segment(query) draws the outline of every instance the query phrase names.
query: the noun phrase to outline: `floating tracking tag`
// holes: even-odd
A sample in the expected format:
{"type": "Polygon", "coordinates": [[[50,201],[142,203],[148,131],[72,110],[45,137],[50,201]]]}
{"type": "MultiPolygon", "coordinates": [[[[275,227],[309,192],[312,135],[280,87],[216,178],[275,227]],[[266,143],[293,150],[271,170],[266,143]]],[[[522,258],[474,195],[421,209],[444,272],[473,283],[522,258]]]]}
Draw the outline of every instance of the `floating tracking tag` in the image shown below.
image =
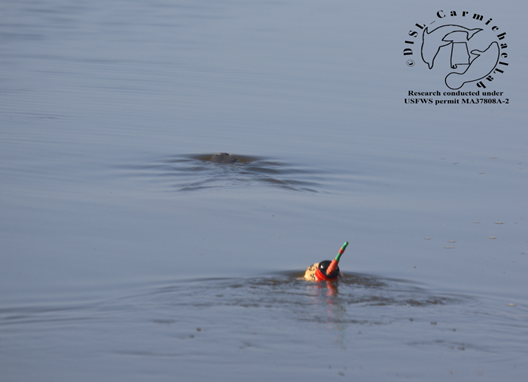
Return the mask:
{"type": "Polygon", "coordinates": [[[348,246],[348,242],[345,242],[334,259],[335,260],[329,261],[330,260],[321,261],[318,265],[314,275],[317,280],[320,281],[327,280],[325,281],[336,280],[340,273],[338,265],[341,256],[344,252],[347,246],[348,246]]]}
{"type": "Polygon", "coordinates": [[[331,263],[327,270],[327,275],[329,275],[333,273],[336,269],[338,267],[338,263],[340,260],[341,255],[343,254],[345,250],[348,245],[348,242],[345,242],[334,259],[331,263]]]}

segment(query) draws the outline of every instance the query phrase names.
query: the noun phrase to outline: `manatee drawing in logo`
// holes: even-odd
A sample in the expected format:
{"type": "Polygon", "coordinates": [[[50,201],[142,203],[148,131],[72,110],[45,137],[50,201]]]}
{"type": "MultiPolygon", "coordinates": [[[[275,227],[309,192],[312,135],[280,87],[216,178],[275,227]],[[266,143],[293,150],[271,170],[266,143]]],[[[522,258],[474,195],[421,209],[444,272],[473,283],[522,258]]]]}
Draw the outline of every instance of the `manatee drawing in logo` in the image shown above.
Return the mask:
{"type": "Polygon", "coordinates": [[[451,55],[451,67],[455,69],[457,64],[464,64],[469,65],[469,55],[466,43],[477,33],[483,30],[479,28],[470,29],[457,25],[444,25],[431,31],[426,27],[422,36],[422,46],[421,48],[422,60],[428,65],[429,69],[433,69],[435,59],[441,48],[452,44],[451,55]]]}
{"type": "Polygon", "coordinates": [[[470,66],[462,73],[453,72],[448,74],[445,79],[446,85],[451,89],[459,89],[466,83],[476,81],[486,77],[494,70],[498,62],[500,51],[498,43],[494,41],[483,51],[475,49],[471,51],[471,54],[478,56],[470,62],[470,66]]]}

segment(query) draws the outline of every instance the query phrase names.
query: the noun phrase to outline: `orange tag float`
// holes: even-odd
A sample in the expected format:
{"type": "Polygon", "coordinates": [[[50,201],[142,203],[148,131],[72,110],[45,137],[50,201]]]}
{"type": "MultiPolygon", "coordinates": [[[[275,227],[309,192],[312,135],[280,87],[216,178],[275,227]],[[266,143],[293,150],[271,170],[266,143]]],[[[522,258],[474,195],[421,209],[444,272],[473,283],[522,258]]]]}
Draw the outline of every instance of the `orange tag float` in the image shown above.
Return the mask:
{"type": "Polygon", "coordinates": [[[341,256],[344,252],[349,242],[345,242],[334,259],[333,261],[327,260],[321,261],[320,263],[316,263],[310,266],[305,272],[304,279],[310,281],[333,281],[338,279],[340,272],[338,265],[341,256]]]}

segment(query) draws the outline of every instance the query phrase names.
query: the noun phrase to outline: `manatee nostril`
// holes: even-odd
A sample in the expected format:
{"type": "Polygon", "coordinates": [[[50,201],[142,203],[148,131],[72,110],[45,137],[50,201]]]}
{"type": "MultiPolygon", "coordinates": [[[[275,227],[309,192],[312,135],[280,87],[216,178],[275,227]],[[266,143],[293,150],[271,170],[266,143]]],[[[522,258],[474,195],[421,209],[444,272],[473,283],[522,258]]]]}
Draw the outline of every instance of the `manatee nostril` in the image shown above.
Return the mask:
{"type": "Polygon", "coordinates": [[[239,160],[237,158],[228,153],[217,153],[211,157],[210,161],[214,163],[235,163],[239,160]]]}

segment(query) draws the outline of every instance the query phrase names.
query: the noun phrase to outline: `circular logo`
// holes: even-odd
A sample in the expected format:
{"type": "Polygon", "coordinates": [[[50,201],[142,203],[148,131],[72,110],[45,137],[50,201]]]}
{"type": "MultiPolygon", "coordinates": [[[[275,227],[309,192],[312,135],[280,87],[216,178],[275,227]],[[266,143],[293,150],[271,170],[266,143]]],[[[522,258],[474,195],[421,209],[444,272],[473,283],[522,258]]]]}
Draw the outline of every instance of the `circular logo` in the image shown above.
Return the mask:
{"type": "Polygon", "coordinates": [[[504,72],[508,64],[507,60],[508,56],[507,50],[506,33],[499,28],[492,18],[476,13],[455,10],[448,12],[440,10],[433,21],[427,24],[423,23],[416,23],[414,28],[409,31],[403,52],[408,67],[420,66],[427,69],[433,75],[439,77],[449,89],[458,90],[465,86],[475,85],[480,88],[484,88],[504,72]]]}

